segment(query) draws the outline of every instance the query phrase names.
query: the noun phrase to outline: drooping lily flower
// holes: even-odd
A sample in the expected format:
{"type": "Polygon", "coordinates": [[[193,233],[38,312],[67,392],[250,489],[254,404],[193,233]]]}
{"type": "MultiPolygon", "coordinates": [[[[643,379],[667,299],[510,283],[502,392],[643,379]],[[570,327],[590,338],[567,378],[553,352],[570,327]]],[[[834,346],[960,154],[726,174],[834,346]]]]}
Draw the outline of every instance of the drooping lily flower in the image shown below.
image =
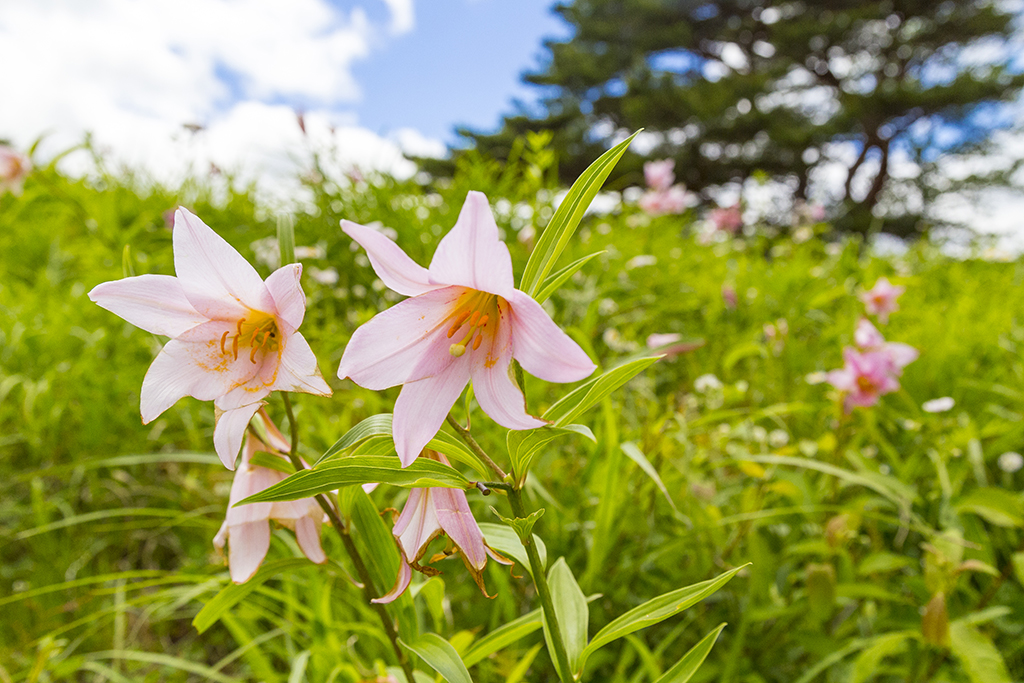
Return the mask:
{"type": "MultiPolygon", "coordinates": [[[[420,564],[430,542],[442,534],[446,534],[484,595],[489,597],[483,582],[482,574],[488,556],[504,565],[513,563],[489,548],[471,511],[464,490],[435,487],[412,489],[406,504],[393,529],[393,534],[399,546],[402,560],[395,586],[385,595],[372,602],[388,603],[398,598],[408,588],[414,569],[430,576],[438,574],[438,570],[420,564]]],[[[426,449],[422,456],[450,464],[444,455],[426,449]]],[[[446,557],[449,553],[441,553],[430,558],[427,564],[446,557]]]]}
{"type": "Polygon", "coordinates": [[[0,194],[8,190],[15,195],[20,195],[24,181],[33,166],[27,156],[8,146],[0,145],[0,194]]]}
{"type": "Polygon", "coordinates": [[[844,368],[828,372],[827,381],[845,394],[844,403],[846,412],[850,412],[853,407],[869,407],[874,405],[882,395],[896,391],[900,388],[899,382],[893,374],[890,358],[881,352],[867,352],[861,353],[848,346],[844,351],[844,368]]]}
{"type": "Polygon", "coordinates": [[[876,283],[872,289],[861,293],[860,298],[864,304],[868,314],[877,316],[880,322],[887,323],[889,315],[900,309],[896,299],[905,291],[905,287],[892,285],[887,278],[881,277],[876,283]]]}
{"type": "Polygon", "coordinates": [[[875,326],[865,318],[861,318],[858,322],[854,334],[854,340],[857,346],[863,351],[880,353],[889,359],[891,366],[890,371],[897,377],[902,375],[903,368],[919,357],[919,351],[913,347],[904,343],[896,342],[887,342],[875,326]]]}
{"type": "Polygon", "coordinates": [[[403,466],[408,466],[436,433],[470,379],[481,408],[499,424],[516,431],[544,426],[545,422],[526,413],[524,396],[509,371],[514,357],[526,372],[551,382],[571,382],[586,378],[596,368],[584,351],[557,327],[537,301],[515,288],[510,253],[498,236],[498,229],[484,194],[470,191],[454,228],[441,240],[428,269],[415,264],[393,241],[373,229],[343,220],[342,229],[366,250],[373,268],[384,284],[409,298],[379,314],[356,330],[343,355],[337,374],[373,391],[404,384],[395,406],[393,426],[395,445],[403,466]]]}
{"type": "Polygon", "coordinates": [[[320,533],[325,514],[313,498],[271,503],[256,503],[234,507],[237,502],[262,491],[287,478],[286,474],[274,469],[251,464],[252,456],[261,451],[284,459],[282,454],[290,450],[290,445],[262,408],[257,416],[263,423],[270,444],[265,444],[250,433],[246,434],[241,463],[234,476],[225,520],[213,541],[214,546],[221,552],[227,543],[229,571],[233,582],[237,584],[244,583],[255,574],[266,555],[270,542],[270,519],[295,531],[299,547],[310,561],[322,565],[327,559],[320,542],[320,533]]]}
{"type": "Polygon", "coordinates": [[[275,390],[331,395],[331,390],[318,371],[316,358],[305,339],[296,331],[304,318],[305,296],[300,286],[301,264],[287,264],[264,280],[238,252],[189,211],[179,208],[175,214],[173,243],[176,277],[150,274],[100,284],[89,293],[91,300],[145,331],[171,338],[150,366],[141,389],[141,412],[144,425],[152,421],[185,395],[215,402],[218,414],[214,437],[215,449],[226,467],[233,469],[246,427],[266,396],[275,390]]]}
{"type": "Polygon", "coordinates": [[[675,162],[671,158],[662,160],[645,162],[643,169],[646,183],[651,190],[666,190],[670,188],[675,180],[675,176],[673,171],[675,162]]]}

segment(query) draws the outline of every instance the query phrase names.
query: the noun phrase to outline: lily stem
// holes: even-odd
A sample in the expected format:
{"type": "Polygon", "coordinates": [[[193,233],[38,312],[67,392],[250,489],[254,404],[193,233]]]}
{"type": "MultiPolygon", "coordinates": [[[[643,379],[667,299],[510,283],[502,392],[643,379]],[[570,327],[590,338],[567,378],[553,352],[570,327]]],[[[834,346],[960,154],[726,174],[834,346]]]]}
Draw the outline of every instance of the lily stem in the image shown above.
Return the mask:
{"type": "MultiPolygon", "coordinates": [[[[398,641],[399,637],[392,619],[383,604],[371,602],[376,598],[372,578],[347,527],[340,517],[332,502],[322,494],[316,494],[315,499],[329,519],[340,537],[362,583],[363,592],[367,602],[376,610],[408,683],[414,680],[412,667],[408,657],[398,641]]],[[[288,455],[296,471],[305,470],[305,465],[300,458],[297,451],[299,438],[298,425],[288,393],[281,392],[291,432],[291,449],[288,455]]]]}
{"type": "Polygon", "coordinates": [[[460,424],[449,414],[446,418],[447,423],[453,428],[460,437],[481,460],[497,474],[499,480],[504,480],[507,475],[486,453],[475,440],[467,429],[460,424]]]}
{"type": "MultiPolygon", "coordinates": [[[[523,542],[530,562],[532,577],[540,599],[545,619],[549,628],[559,675],[563,683],[573,683],[572,673],[564,643],[561,630],[555,610],[550,588],[547,581],[545,568],[541,560],[535,542],[523,542]]],[[[517,518],[526,519],[528,515],[522,499],[521,489],[511,488],[507,494],[514,514],[517,518]]]]}

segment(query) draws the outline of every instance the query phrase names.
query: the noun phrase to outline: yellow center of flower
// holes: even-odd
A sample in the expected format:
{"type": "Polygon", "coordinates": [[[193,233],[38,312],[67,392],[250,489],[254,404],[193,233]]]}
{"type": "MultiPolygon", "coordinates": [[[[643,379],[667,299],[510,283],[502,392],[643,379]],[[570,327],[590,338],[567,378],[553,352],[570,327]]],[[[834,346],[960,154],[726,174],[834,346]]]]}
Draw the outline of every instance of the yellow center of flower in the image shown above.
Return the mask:
{"type": "Polygon", "coordinates": [[[483,292],[472,290],[462,297],[455,308],[447,335],[450,340],[462,331],[460,338],[449,346],[451,356],[460,357],[466,353],[468,347],[475,351],[482,344],[485,334],[493,335],[496,331],[499,319],[497,301],[497,296],[483,292]]]}
{"type": "Polygon", "coordinates": [[[224,332],[220,340],[220,347],[223,354],[230,354],[237,360],[240,347],[250,349],[249,356],[250,362],[256,363],[255,354],[261,350],[273,351],[278,349],[280,345],[280,335],[275,318],[268,314],[254,311],[252,315],[237,322],[234,335],[230,330],[224,332]]]}
{"type": "Polygon", "coordinates": [[[856,380],[858,388],[865,393],[869,393],[875,391],[875,386],[873,382],[867,377],[863,376],[859,376],[856,380]]]}

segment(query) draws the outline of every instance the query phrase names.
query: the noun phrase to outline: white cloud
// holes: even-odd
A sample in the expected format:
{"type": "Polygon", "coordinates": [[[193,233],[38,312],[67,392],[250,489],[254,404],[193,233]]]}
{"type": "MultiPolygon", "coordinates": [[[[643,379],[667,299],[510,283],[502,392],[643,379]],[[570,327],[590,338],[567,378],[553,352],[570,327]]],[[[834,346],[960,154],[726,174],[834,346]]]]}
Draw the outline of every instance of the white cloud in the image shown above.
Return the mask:
{"type": "MultiPolygon", "coordinates": [[[[363,0],[363,5],[384,2],[390,11],[389,24],[381,27],[370,20],[362,6],[343,11],[326,0],[106,0],[36,0],[24,3],[0,3],[0,88],[5,103],[0,109],[0,135],[23,147],[47,133],[41,152],[46,157],[80,142],[88,131],[97,146],[109,152],[111,161],[151,172],[158,180],[172,181],[191,169],[204,171],[211,163],[249,178],[281,178],[308,163],[311,144],[335,145],[340,162],[402,173],[412,172],[396,141],[359,128],[344,108],[358,102],[362,92],[352,73],[352,65],[386,46],[386,37],[414,29],[414,0],[363,0]],[[290,101],[305,108],[308,137],[301,134],[290,101]],[[191,123],[203,128],[193,135],[183,127],[191,123]]],[[[419,136],[418,149],[426,149],[433,142],[419,136]]],[[[397,139],[413,140],[408,132],[400,132],[397,139]]]]}

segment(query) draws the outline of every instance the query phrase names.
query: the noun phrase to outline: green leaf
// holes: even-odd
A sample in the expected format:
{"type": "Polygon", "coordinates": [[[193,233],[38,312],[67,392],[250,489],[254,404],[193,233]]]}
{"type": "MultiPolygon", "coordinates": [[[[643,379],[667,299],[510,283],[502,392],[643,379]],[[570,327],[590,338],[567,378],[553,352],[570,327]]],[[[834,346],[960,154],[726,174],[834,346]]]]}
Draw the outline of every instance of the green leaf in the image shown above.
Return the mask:
{"type": "Polygon", "coordinates": [[[468,488],[471,483],[460,473],[449,465],[420,457],[407,467],[403,468],[397,456],[350,456],[329,461],[309,470],[303,470],[274,485],[235,504],[242,505],[258,502],[271,502],[295,500],[334,490],[340,487],[359,485],[367,483],[381,483],[410,488],[423,487],[468,488]]]}
{"type": "Polygon", "coordinates": [[[551,269],[575,232],[591,202],[633,139],[639,131],[606,152],[588,167],[572,186],[547,225],[528,261],[521,280],[519,289],[532,297],[537,294],[551,269]]]}
{"type": "Polygon", "coordinates": [[[581,425],[569,425],[560,428],[548,426],[537,429],[527,430],[508,430],[506,442],[514,472],[520,480],[525,476],[534,458],[543,446],[558,437],[570,435],[581,435],[596,443],[596,438],[593,433],[588,427],[581,425]]]}
{"type": "MultiPolygon", "coordinates": [[[[371,416],[363,420],[349,431],[321,456],[316,465],[326,461],[344,456],[346,451],[358,448],[358,455],[390,455],[396,453],[392,435],[393,415],[388,413],[371,416]]],[[[443,454],[453,460],[469,465],[484,479],[490,475],[486,467],[457,437],[441,430],[425,447],[443,454]]]]}
{"type": "Polygon", "coordinates": [[[629,442],[621,444],[621,450],[649,476],[663,495],[674,512],[678,514],[678,510],[659,474],[635,443],[629,442]]]}
{"type": "Polygon", "coordinates": [[[1019,496],[1003,489],[990,487],[976,489],[958,498],[952,507],[959,513],[968,512],[978,515],[986,521],[997,526],[1006,527],[1015,527],[1024,526],[1024,503],[1019,496]]]}
{"type": "Polygon", "coordinates": [[[727,624],[723,623],[709,633],[690,650],[674,665],[664,674],[655,681],[655,683],[687,683],[707,657],[721,632],[727,624]]]}
{"type": "Polygon", "coordinates": [[[997,649],[990,639],[972,626],[958,620],[950,624],[950,649],[960,662],[963,669],[972,683],[1012,683],[1013,679],[1009,675],[1005,662],[997,649]]]}
{"type": "Polygon", "coordinates": [[[577,388],[550,407],[542,417],[554,423],[555,427],[565,428],[584,412],[617,389],[658,360],[660,356],[645,357],[629,361],[607,371],[577,388]]]}
{"type": "Polygon", "coordinates": [[[509,645],[534,632],[542,626],[541,611],[538,609],[503,625],[476,641],[464,655],[463,660],[466,666],[470,667],[509,645]]]}
{"type": "Polygon", "coordinates": [[[919,635],[912,632],[904,631],[885,634],[876,637],[870,646],[865,648],[854,661],[850,679],[850,683],[865,683],[878,674],[879,667],[885,658],[901,654],[906,651],[909,642],[919,635]]]}
{"type": "Polygon", "coordinates": [[[253,577],[243,584],[229,584],[214,596],[199,612],[194,618],[192,623],[200,635],[218,621],[224,613],[242,600],[265,582],[282,572],[312,565],[307,558],[284,558],[264,563],[253,577]]]}
{"type": "Polygon", "coordinates": [[[293,465],[288,461],[277,455],[262,451],[258,451],[250,458],[250,465],[255,466],[263,467],[281,472],[288,475],[294,474],[295,470],[293,465]]]}
{"type": "Polygon", "coordinates": [[[352,447],[374,436],[392,436],[392,414],[385,413],[371,416],[363,420],[349,430],[323,454],[314,466],[318,465],[322,462],[342,453],[352,447]]]}
{"type": "MultiPolygon", "coordinates": [[[[532,576],[532,571],[527,553],[515,531],[505,525],[482,522],[478,524],[488,545],[500,553],[514,560],[532,576]]],[[[536,545],[542,565],[546,566],[547,562],[546,548],[543,542],[538,536],[534,535],[532,540],[536,545]]]]}
{"type": "Polygon", "coordinates": [[[724,573],[713,579],[679,589],[655,598],[620,616],[598,632],[583,653],[580,669],[591,654],[605,645],[619,638],[667,619],[698,603],[718,590],[747,564],[724,573]]]}
{"type": "Polygon", "coordinates": [[[607,252],[603,250],[581,258],[577,260],[548,277],[545,281],[540,291],[534,298],[539,304],[545,301],[573,275],[583,267],[587,262],[607,252]]]}
{"type": "Polygon", "coordinates": [[[420,657],[449,683],[473,683],[466,666],[454,648],[443,638],[437,634],[427,633],[410,642],[400,639],[400,644],[420,657]]]}
{"type": "Polygon", "coordinates": [[[289,215],[284,214],[277,217],[277,235],[280,252],[280,264],[284,265],[296,263],[295,252],[294,219],[289,215]]]}
{"type": "Polygon", "coordinates": [[[492,506],[491,510],[506,525],[513,529],[524,544],[531,538],[534,525],[545,512],[544,508],[539,509],[530,514],[525,518],[507,518],[503,516],[492,506]]]}
{"type": "MultiPolygon", "coordinates": [[[[586,599],[564,558],[559,558],[547,573],[554,607],[571,670],[569,674],[579,671],[582,667],[581,657],[587,645],[589,611],[586,599]]],[[[552,659],[557,667],[557,659],[554,654],[553,639],[548,626],[546,615],[542,613],[545,639],[552,659]]]]}

